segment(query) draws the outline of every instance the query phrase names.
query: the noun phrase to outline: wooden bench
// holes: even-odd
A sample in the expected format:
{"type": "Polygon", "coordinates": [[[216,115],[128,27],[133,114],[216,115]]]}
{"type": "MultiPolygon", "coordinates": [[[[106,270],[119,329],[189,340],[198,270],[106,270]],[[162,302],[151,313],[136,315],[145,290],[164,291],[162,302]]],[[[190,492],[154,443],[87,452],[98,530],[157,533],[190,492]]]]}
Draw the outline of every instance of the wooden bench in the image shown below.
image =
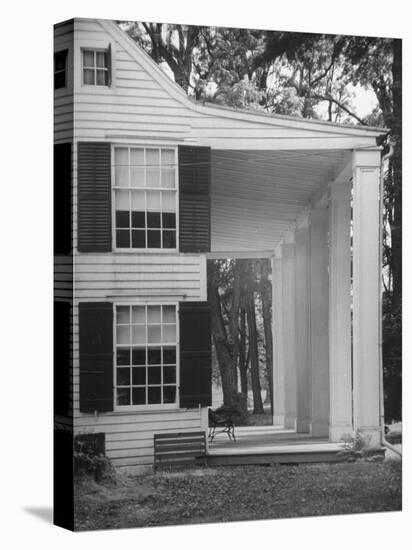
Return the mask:
{"type": "Polygon", "coordinates": [[[207,466],[206,445],[206,436],[205,432],[182,432],[178,433],[170,433],[154,434],[154,469],[162,466],[191,465],[198,463],[198,459],[203,459],[203,464],[207,466]]]}

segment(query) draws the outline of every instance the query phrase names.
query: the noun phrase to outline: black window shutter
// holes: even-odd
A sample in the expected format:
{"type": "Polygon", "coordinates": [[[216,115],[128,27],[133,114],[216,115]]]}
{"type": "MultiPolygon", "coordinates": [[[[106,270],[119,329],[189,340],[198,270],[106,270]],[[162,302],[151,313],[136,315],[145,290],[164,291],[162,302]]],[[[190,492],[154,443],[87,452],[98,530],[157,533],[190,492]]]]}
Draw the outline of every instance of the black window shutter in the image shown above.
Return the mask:
{"type": "Polygon", "coordinates": [[[79,142],[78,147],[78,251],[83,252],[108,252],[112,250],[111,241],[111,148],[110,143],[90,142],[79,142]]]}
{"type": "Polygon", "coordinates": [[[80,412],[104,412],[113,410],[113,305],[108,302],[79,303],[79,338],[80,360],[80,412]]]}
{"type": "Polygon", "coordinates": [[[54,175],[53,179],[54,195],[54,254],[69,254],[71,251],[72,216],[71,201],[71,143],[54,144],[54,175]]]}
{"type": "Polygon", "coordinates": [[[211,151],[210,147],[179,146],[178,150],[179,156],[179,190],[180,194],[179,207],[179,251],[184,252],[201,253],[210,251],[210,197],[211,151]]]}
{"type": "Polygon", "coordinates": [[[207,302],[181,302],[179,307],[180,315],[180,408],[192,408],[211,405],[211,320],[210,307],[207,302]]]}
{"type": "Polygon", "coordinates": [[[69,409],[70,397],[70,389],[69,391],[70,377],[70,302],[63,302],[55,301],[54,304],[54,414],[67,415],[69,409]]]}

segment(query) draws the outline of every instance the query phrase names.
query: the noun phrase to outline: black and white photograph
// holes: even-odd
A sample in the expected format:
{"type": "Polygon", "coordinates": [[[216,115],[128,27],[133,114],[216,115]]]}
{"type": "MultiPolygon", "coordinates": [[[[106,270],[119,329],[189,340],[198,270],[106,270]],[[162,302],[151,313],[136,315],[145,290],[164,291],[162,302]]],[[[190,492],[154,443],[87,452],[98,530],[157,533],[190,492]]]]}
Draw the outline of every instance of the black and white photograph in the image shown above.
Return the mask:
{"type": "MultiPolygon", "coordinates": [[[[36,342],[47,348],[47,394],[50,450],[47,469],[53,493],[49,508],[25,504],[25,514],[60,532],[87,532],[89,545],[98,532],[138,534],[179,527],[179,537],[210,537],[210,544],[230,545],[230,534],[220,541],[214,529],[264,525],[292,532],[315,522],[342,521],[342,540],[353,546],[350,519],[392,517],[399,525],[404,513],[402,339],[403,207],[403,133],[405,32],[380,32],[364,18],[364,28],[339,27],[331,14],[319,24],[282,25],[274,7],[266,19],[263,5],[259,24],[222,17],[217,10],[195,18],[144,9],[116,9],[115,3],[109,9],[72,10],[68,17],[49,17],[49,132],[41,146],[48,150],[48,208],[33,207],[38,218],[47,210],[49,238],[49,331],[36,342]]],[[[32,349],[32,361],[41,369],[41,357],[32,349]]],[[[392,543],[403,546],[402,537],[394,532],[392,543]]],[[[30,425],[30,407],[24,412],[30,425]]]]}

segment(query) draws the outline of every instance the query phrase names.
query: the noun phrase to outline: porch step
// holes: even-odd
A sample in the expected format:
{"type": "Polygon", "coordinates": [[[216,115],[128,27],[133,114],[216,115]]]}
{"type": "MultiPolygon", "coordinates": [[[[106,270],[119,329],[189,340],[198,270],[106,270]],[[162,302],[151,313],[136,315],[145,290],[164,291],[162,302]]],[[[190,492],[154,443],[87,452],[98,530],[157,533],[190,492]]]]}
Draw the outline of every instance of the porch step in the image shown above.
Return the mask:
{"type": "Polygon", "coordinates": [[[253,452],[232,453],[228,452],[224,453],[207,453],[207,466],[241,465],[266,464],[288,464],[326,462],[339,462],[343,460],[338,454],[342,449],[337,449],[301,450],[295,451],[291,450],[285,451],[253,452]]]}

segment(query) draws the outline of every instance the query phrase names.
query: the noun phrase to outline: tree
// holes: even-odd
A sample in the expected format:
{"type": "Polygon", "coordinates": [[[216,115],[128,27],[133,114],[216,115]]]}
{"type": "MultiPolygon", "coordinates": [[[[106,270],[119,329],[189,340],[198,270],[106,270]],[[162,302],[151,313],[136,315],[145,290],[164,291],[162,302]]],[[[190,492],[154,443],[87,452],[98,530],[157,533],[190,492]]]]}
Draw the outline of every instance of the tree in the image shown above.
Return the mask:
{"type": "Polygon", "coordinates": [[[122,26],[135,41],[159,64],[165,62],[174,76],[174,80],[190,95],[194,95],[198,99],[240,107],[258,108],[262,95],[260,90],[266,86],[265,68],[254,67],[254,58],[264,49],[264,32],[256,30],[181,25],[177,24],[122,22],[122,26]]]}
{"type": "Polygon", "coordinates": [[[272,293],[272,286],[269,280],[269,261],[265,259],[260,262],[261,277],[260,280],[260,292],[262,304],[262,312],[264,328],[265,347],[266,359],[266,371],[271,408],[271,412],[273,415],[273,350],[272,327],[271,315],[272,293]]]}
{"type": "Polygon", "coordinates": [[[192,79],[193,59],[193,51],[199,43],[199,38],[202,31],[202,27],[191,26],[178,24],[144,23],[128,22],[125,26],[126,30],[131,37],[138,42],[153,59],[157,63],[166,62],[170,69],[173,73],[175,81],[187,92],[193,87],[192,79]]]}
{"type": "Polygon", "coordinates": [[[261,392],[261,388],[259,372],[258,340],[257,335],[254,292],[255,288],[253,262],[247,262],[243,282],[242,293],[243,291],[248,328],[248,333],[250,362],[251,382],[253,397],[253,410],[254,414],[264,414],[261,392]]]}
{"type": "Polygon", "coordinates": [[[371,87],[377,98],[383,123],[387,127],[394,142],[394,154],[389,164],[385,181],[385,195],[384,200],[385,214],[388,230],[385,234],[384,245],[384,258],[388,271],[389,287],[392,303],[395,310],[401,304],[402,298],[402,49],[401,40],[397,39],[362,37],[350,37],[345,52],[345,75],[355,83],[371,87]]]}
{"type": "MultiPolygon", "coordinates": [[[[176,80],[186,91],[198,99],[249,109],[263,109],[270,112],[312,118],[325,118],[330,121],[354,124],[386,126],[395,142],[394,154],[387,167],[384,192],[383,281],[385,289],[383,303],[383,348],[385,387],[397,388],[391,402],[400,403],[401,392],[402,256],[402,47],[400,39],[240,29],[216,27],[200,27],[151,23],[127,23],[126,29],[158,63],[163,61],[167,63],[176,80]],[[353,92],[348,91],[351,83],[374,91],[379,106],[365,118],[360,118],[353,105],[353,92]],[[395,333],[388,327],[397,326],[395,333]],[[386,364],[390,356],[390,366],[386,364]]],[[[244,358],[240,346],[239,355],[240,376],[245,386],[244,358]]],[[[399,418],[401,413],[399,405],[389,409],[399,418]]]]}
{"type": "Polygon", "coordinates": [[[223,317],[222,313],[221,300],[219,292],[221,273],[221,262],[213,261],[208,263],[208,298],[211,309],[211,328],[222,384],[224,404],[228,406],[232,406],[236,404],[237,388],[237,375],[236,371],[233,367],[232,355],[223,317]]]}
{"type": "Polygon", "coordinates": [[[247,350],[247,344],[246,321],[246,311],[244,301],[241,300],[240,317],[240,325],[239,329],[240,333],[239,350],[239,363],[240,385],[240,389],[242,394],[247,395],[248,393],[248,376],[249,354],[247,350]]]}
{"type": "Polygon", "coordinates": [[[319,112],[317,108],[321,103],[327,103],[327,120],[335,122],[350,122],[351,118],[364,125],[364,121],[357,116],[351,105],[351,95],[347,89],[347,82],[343,77],[343,52],[346,42],[346,38],[338,35],[326,35],[307,33],[291,33],[275,31],[269,31],[266,38],[265,49],[262,54],[256,57],[255,64],[266,66],[268,73],[273,73],[273,78],[268,85],[266,105],[272,112],[284,114],[292,114],[283,112],[286,91],[288,99],[288,109],[305,118],[319,118],[319,112]],[[296,113],[296,106],[300,108],[296,113]]]}
{"type": "Polygon", "coordinates": [[[223,392],[224,405],[229,407],[239,403],[238,389],[239,379],[241,393],[247,396],[249,374],[252,389],[254,413],[264,414],[261,392],[262,383],[266,385],[270,396],[272,379],[270,304],[270,290],[267,285],[267,280],[262,288],[261,264],[259,260],[216,260],[208,262],[208,296],[212,311],[212,333],[223,392]],[[268,325],[264,331],[263,309],[259,311],[257,297],[263,288],[266,293],[265,299],[269,300],[268,307],[268,325]],[[256,320],[257,315],[259,320],[259,329],[256,320]],[[250,362],[250,370],[247,369],[250,362]]]}

